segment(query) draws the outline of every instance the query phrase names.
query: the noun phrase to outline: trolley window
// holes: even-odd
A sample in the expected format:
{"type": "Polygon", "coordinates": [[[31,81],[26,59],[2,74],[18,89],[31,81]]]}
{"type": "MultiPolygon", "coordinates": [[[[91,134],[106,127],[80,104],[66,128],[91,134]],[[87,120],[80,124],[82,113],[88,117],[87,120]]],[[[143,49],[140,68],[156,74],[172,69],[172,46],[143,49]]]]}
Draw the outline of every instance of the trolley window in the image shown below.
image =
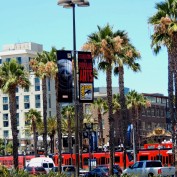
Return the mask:
{"type": "Polygon", "coordinates": [[[106,161],[105,157],[101,157],[101,164],[105,164],[106,162],[106,161]]]}
{"type": "Polygon", "coordinates": [[[88,165],[88,158],[84,158],[83,161],[83,163],[84,165],[88,165]]]}
{"type": "Polygon", "coordinates": [[[115,161],[116,163],[120,163],[120,156],[115,156],[115,161]]]}
{"type": "MultiPolygon", "coordinates": [[[[140,161],[144,160],[148,160],[148,156],[146,155],[141,155],[143,156],[139,156],[139,159],[140,161]]],[[[152,159],[151,158],[151,160],[152,160],[152,159]]]]}

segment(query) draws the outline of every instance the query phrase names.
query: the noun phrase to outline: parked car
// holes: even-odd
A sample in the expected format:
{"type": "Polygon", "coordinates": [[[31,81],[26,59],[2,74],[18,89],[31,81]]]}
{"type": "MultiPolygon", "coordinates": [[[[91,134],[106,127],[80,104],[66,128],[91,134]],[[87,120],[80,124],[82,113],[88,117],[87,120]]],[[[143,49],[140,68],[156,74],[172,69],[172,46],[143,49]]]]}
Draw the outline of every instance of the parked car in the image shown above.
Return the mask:
{"type": "MultiPolygon", "coordinates": [[[[61,168],[61,172],[67,175],[68,176],[75,176],[75,167],[72,165],[63,165],[61,168]]],[[[58,167],[56,167],[56,166],[52,168],[53,173],[54,172],[58,172],[58,170],[59,172],[58,167]]]]}
{"type": "Polygon", "coordinates": [[[161,176],[161,177],[172,176],[174,177],[175,175],[175,167],[163,167],[161,161],[159,160],[146,160],[142,161],[138,161],[128,168],[124,170],[122,175],[137,175],[139,177],[161,176]]]}
{"type": "MultiPolygon", "coordinates": [[[[116,169],[118,172],[118,176],[121,176],[122,172],[122,170],[120,166],[116,164],[114,166],[113,164],[113,169],[116,169]]],[[[99,168],[104,167],[105,167],[109,168],[109,164],[104,164],[106,165],[100,165],[96,167],[101,167],[99,168]]]]}
{"type": "Polygon", "coordinates": [[[86,173],[88,173],[88,170],[87,170],[80,168],[79,169],[79,176],[85,176],[86,173]]]}
{"type": "Polygon", "coordinates": [[[40,166],[42,167],[35,167],[30,166],[26,167],[25,171],[29,173],[30,174],[34,175],[47,174],[47,173],[44,167],[40,166]]]}
{"type": "MultiPolygon", "coordinates": [[[[97,167],[103,169],[106,173],[106,175],[107,173],[109,177],[110,176],[109,172],[109,168],[107,167],[97,167]]],[[[114,175],[118,177],[120,177],[119,173],[117,169],[113,168],[113,175],[114,175]]]]}
{"type": "Polygon", "coordinates": [[[44,167],[47,173],[49,173],[49,172],[55,165],[52,159],[47,157],[35,157],[37,158],[32,158],[29,162],[28,166],[31,167],[31,166],[34,167],[32,166],[36,167],[40,166],[44,167]]]}
{"type": "Polygon", "coordinates": [[[108,177],[109,175],[107,171],[106,171],[102,168],[95,168],[90,171],[91,172],[86,173],[84,177],[108,177]]]}
{"type": "Polygon", "coordinates": [[[59,171],[57,166],[56,166],[52,168],[51,171],[56,172],[58,172],[59,171]]]}

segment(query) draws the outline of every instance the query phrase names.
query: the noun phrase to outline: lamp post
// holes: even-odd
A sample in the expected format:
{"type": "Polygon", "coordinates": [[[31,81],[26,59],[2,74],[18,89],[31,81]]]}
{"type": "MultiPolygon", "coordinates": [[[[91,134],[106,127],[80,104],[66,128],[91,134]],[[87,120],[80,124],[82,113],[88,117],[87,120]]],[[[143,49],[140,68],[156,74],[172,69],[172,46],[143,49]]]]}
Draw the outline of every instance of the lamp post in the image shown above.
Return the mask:
{"type": "Polygon", "coordinates": [[[89,171],[91,171],[91,157],[92,159],[91,154],[91,134],[92,136],[91,131],[93,129],[93,125],[94,121],[92,117],[90,120],[91,121],[87,121],[87,119],[85,119],[83,120],[86,130],[88,130],[89,145],[89,171]]]}
{"type": "Polygon", "coordinates": [[[64,7],[65,8],[72,8],[73,12],[73,44],[74,62],[74,93],[75,111],[75,144],[76,162],[76,177],[80,176],[79,175],[79,134],[78,127],[79,129],[78,122],[78,104],[77,87],[77,75],[76,58],[76,38],[75,21],[75,5],[77,5],[79,7],[87,7],[89,6],[89,2],[86,0],[58,0],[58,2],[57,4],[64,7]]]}

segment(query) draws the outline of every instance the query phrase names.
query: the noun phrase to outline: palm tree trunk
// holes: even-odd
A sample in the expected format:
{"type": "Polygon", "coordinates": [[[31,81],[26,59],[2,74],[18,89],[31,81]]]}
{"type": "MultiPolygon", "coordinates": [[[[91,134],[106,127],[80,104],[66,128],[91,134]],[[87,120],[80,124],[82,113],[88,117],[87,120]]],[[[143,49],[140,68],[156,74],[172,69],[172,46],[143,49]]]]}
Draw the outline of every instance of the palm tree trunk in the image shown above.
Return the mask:
{"type": "Polygon", "coordinates": [[[37,136],[36,129],[36,125],[33,121],[32,124],[33,130],[33,134],[34,148],[34,154],[36,158],[37,156],[37,136]]]}
{"type": "MultiPolygon", "coordinates": [[[[172,65],[173,67],[172,54],[170,50],[168,53],[168,98],[169,114],[172,124],[172,142],[174,142],[174,126],[175,122],[174,119],[174,110],[173,95],[173,70],[172,65]]],[[[173,156],[175,152],[174,153],[175,149],[173,147],[172,152],[173,156]]],[[[174,157],[173,160],[175,159],[174,157]]]]}
{"type": "MultiPolygon", "coordinates": [[[[134,133],[134,140],[133,144],[135,147],[134,146],[135,154],[135,155],[136,156],[137,147],[136,149],[137,145],[137,142],[136,144],[137,137],[136,139],[137,135],[137,123],[136,114],[136,110],[134,106],[132,108],[133,124],[133,127],[134,131],[133,129],[134,133]]],[[[136,162],[136,157],[135,158],[134,156],[134,162],[136,162]]]]}
{"type": "Polygon", "coordinates": [[[15,92],[16,88],[11,88],[9,92],[9,97],[10,109],[11,125],[12,132],[13,142],[13,158],[14,168],[17,169],[18,169],[18,136],[17,125],[16,110],[16,94],[15,92]]]}
{"type": "Polygon", "coordinates": [[[79,134],[79,140],[80,144],[79,142],[80,154],[80,168],[83,168],[82,160],[83,148],[83,103],[79,103],[79,121],[80,119],[79,124],[79,129],[80,127],[79,134]]]}
{"type": "Polygon", "coordinates": [[[119,67],[119,85],[120,101],[121,108],[120,112],[120,116],[122,120],[121,122],[123,123],[123,138],[124,154],[124,170],[126,167],[126,152],[127,140],[126,136],[127,130],[127,123],[126,108],[125,102],[124,87],[124,69],[123,67],[119,67]]]}
{"type": "Polygon", "coordinates": [[[104,147],[103,140],[103,132],[102,119],[101,111],[102,110],[98,109],[98,122],[100,131],[101,143],[102,149],[103,151],[103,145],[104,147]]]}
{"type": "MultiPolygon", "coordinates": [[[[173,35],[173,39],[172,48],[173,53],[172,57],[173,65],[172,63],[173,69],[174,80],[175,90],[175,96],[174,111],[174,115],[172,129],[173,127],[172,131],[173,129],[173,137],[172,139],[174,143],[175,141],[175,136],[176,138],[175,131],[177,130],[175,130],[177,118],[177,59],[176,61],[177,55],[177,35],[176,31],[173,35]]],[[[173,148],[174,160],[174,166],[176,166],[177,164],[176,165],[177,161],[177,152],[176,145],[174,149],[173,148]]]]}
{"type": "Polygon", "coordinates": [[[55,133],[52,133],[51,144],[51,152],[53,155],[54,151],[54,139],[55,133]]]}
{"type": "Polygon", "coordinates": [[[108,114],[109,118],[108,116],[109,124],[109,143],[110,153],[110,157],[109,164],[110,162],[110,167],[109,169],[110,175],[113,175],[113,164],[114,158],[113,160],[114,156],[114,122],[113,113],[112,96],[112,71],[111,66],[108,66],[106,72],[106,77],[107,87],[107,91],[108,107],[108,114]]]}
{"type": "Polygon", "coordinates": [[[137,135],[138,139],[138,147],[140,150],[141,146],[141,119],[142,111],[141,106],[139,106],[137,112],[137,116],[138,120],[137,125],[138,123],[138,137],[137,135]]]}
{"type": "Polygon", "coordinates": [[[46,82],[46,78],[44,75],[44,78],[42,80],[42,84],[43,98],[43,116],[44,130],[44,137],[43,141],[44,145],[44,153],[46,157],[47,155],[47,148],[48,150],[47,143],[47,91],[46,82]]]}
{"type": "Polygon", "coordinates": [[[70,154],[72,154],[72,138],[71,125],[71,116],[68,116],[68,149],[70,154]]]}
{"type": "MultiPolygon", "coordinates": [[[[172,124],[172,142],[175,143],[175,134],[176,118],[174,112],[176,108],[175,109],[173,100],[174,99],[173,94],[173,86],[175,86],[175,99],[177,98],[176,91],[176,79],[177,81],[176,77],[177,61],[176,62],[177,54],[177,33],[175,32],[172,37],[172,43],[171,47],[168,51],[168,69],[168,75],[169,79],[168,88],[169,104],[169,108],[170,116],[172,124]]],[[[176,157],[175,152],[176,150],[174,146],[173,145],[173,150],[172,148],[173,153],[174,165],[176,165],[176,157]]],[[[175,105],[176,107],[176,99],[175,101],[175,105]]]]}
{"type": "MultiPolygon", "coordinates": [[[[173,127],[174,131],[174,143],[175,141],[177,128],[176,125],[177,121],[176,123],[177,119],[177,73],[176,70],[174,75],[175,77],[175,82],[174,80],[175,84],[175,107],[174,105],[175,108],[174,121],[175,119],[174,124],[174,129],[173,127]]],[[[174,166],[176,166],[177,164],[176,165],[177,161],[176,158],[177,160],[177,148],[175,145],[174,154],[174,160],[175,158],[174,166]]]]}
{"type": "Polygon", "coordinates": [[[58,74],[56,74],[55,80],[55,84],[56,100],[56,109],[57,123],[58,139],[58,165],[59,173],[61,173],[62,159],[62,138],[61,123],[61,118],[60,103],[58,101],[58,85],[59,83],[58,78],[58,74]]]}

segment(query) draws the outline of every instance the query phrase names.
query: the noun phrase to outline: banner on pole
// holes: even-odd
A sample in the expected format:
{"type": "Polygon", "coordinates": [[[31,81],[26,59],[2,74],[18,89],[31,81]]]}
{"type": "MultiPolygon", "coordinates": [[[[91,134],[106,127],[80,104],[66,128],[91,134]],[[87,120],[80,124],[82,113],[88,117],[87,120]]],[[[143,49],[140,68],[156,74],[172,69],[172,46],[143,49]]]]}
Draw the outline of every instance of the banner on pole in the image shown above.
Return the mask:
{"type": "Polygon", "coordinates": [[[71,51],[59,50],[57,52],[57,58],[58,74],[58,78],[59,82],[58,87],[59,85],[58,92],[58,101],[61,102],[72,102],[72,98],[73,96],[72,92],[73,88],[72,83],[73,83],[72,70],[72,56],[71,51]]]}
{"type": "Polygon", "coordinates": [[[91,52],[83,52],[79,51],[78,54],[78,59],[79,77],[79,101],[82,102],[93,102],[94,98],[93,98],[94,93],[93,82],[93,64],[91,54],[91,52]]]}

